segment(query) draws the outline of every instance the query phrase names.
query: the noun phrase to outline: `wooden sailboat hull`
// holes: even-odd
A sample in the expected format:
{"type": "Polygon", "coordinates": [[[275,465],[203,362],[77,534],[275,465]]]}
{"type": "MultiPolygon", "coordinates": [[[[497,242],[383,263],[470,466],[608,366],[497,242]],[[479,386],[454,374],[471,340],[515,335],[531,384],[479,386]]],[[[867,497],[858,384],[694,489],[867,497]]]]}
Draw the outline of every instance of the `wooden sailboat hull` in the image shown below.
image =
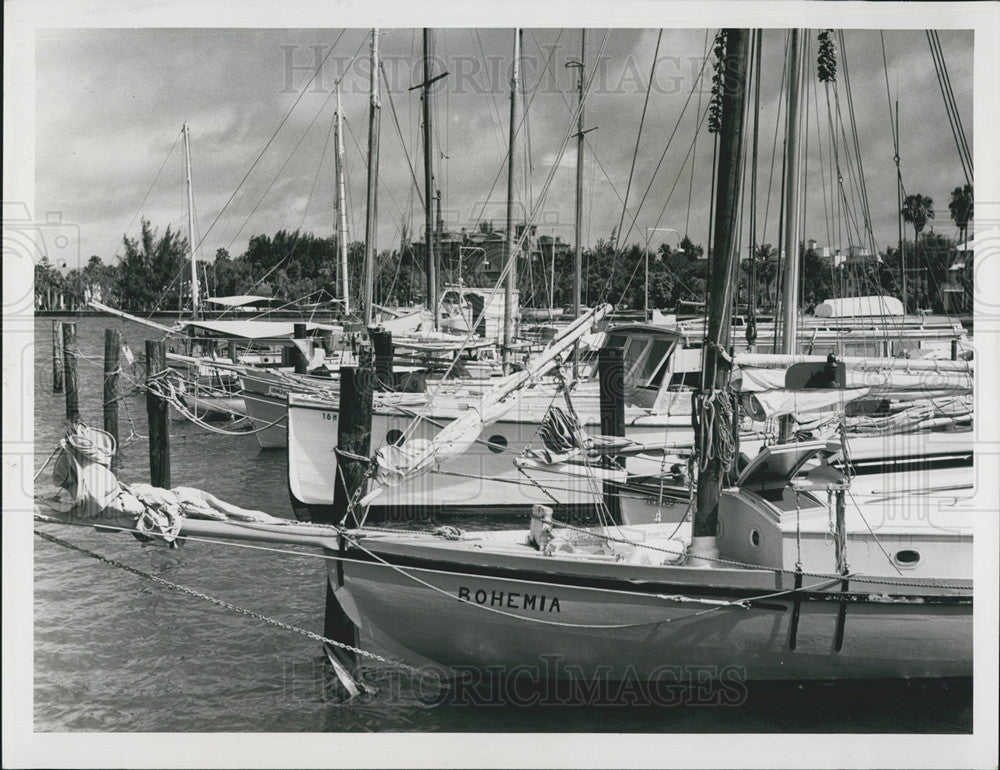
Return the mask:
{"type": "Polygon", "coordinates": [[[668,567],[637,569],[631,565],[570,566],[560,562],[558,574],[514,570],[514,558],[502,569],[433,557],[432,549],[415,549],[421,558],[407,558],[399,545],[395,555],[368,545],[387,561],[418,568],[406,574],[362,555],[330,571],[331,586],[351,620],[377,643],[412,664],[438,666],[443,676],[459,676],[474,671],[527,676],[533,679],[641,680],[665,684],[709,678],[727,682],[967,677],[972,675],[972,594],[959,598],[920,592],[928,589],[854,583],[842,594],[838,580],[830,589],[773,594],[793,588],[786,574],[785,585],[772,573],[668,567]],[[749,598],[748,607],[712,604],[749,598]]]}

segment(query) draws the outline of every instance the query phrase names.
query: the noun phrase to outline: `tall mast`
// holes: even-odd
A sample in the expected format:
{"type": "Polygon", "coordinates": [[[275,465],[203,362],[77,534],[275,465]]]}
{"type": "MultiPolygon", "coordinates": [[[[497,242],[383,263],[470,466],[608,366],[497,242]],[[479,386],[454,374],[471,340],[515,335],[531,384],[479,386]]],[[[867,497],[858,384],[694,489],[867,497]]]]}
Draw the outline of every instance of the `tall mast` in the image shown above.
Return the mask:
{"type": "MultiPolygon", "coordinates": [[[[581,29],[581,43],[579,67],[578,92],[578,123],[576,177],[575,230],[574,236],[575,244],[573,298],[574,318],[579,318],[581,309],[582,261],[583,175],[584,153],[584,113],[583,98],[586,44],[586,29],[581,29]]],[[[574,368],[574,376],[578,375],[579,345],[574,350],[573,364],[574,368]]]]}
{"type": "MultiPolygon", "coordinates": [[[[801,262],[799,253],[800,231],[799,203],[800,197],[799,152],[799,102],[805,58],[802,54],[802,30],[794,29],[790,33],[789,58],[789,82],[785,148],[784,213],[783,245],[785,252],[785,266],[782,295],[782,354],[793,354],[797,353],[800,268],[801,262]]],[[[785,442],[792,436],[792,420],[789,415],[780,420],[780,439],[785,442]]]]}
{"type": "Polygon", "coordinates": [[[801,74],[805,58],[801,54],[801,30],[793,29],[790,34],[789,57],[789,82],[785,150],[784,213],[783,245],[785,252],[785,269],[782,294],[782,353],[795,354],[798,334],[798,296],[800,269],[799,244],[800,237],[799,224],[800,175],[798,171],[799,107],[801,84],[801,74]]]}
{"type": "Polygon", "coordinates": [[[433,231],[434,220],[433,203],[434,181],[433,177],[432,126],[432,112],[430,102],[430,89],[432,81],[430,56],[431,30],[424,28],[423,33],[423,77],[424,157],[425,242],[425,273],[427,282],[426,293],[427,306],[433,317],[434,329],[438,327],[437,275],[433,231]]]}
{"type": "MultiPolygon", "coordinates": [[[[722,119],[719,137],[714,229],[708,289],[708,335],[704,346],[702,388],[695,395],[693,407],[698,418],[697,445],[703,446],[732,428],[729,424],[715,423],[719,410],[708,406],[723,406],[714,399],[729,399],[729,365],[723,357],[730,345],[732,292],[738,263],[736,217],[739,199],[749,30],[727,29],[722,78],[722,119]]],[[[717,558],[716,538],[718,519],[718,502],[725,469],[717,451],[702,459],[697,486],[697,503],[693,521],[691,555],[717,558]]]]}
{"type": "Polygon", "coordinates": [[[345,154],[343,137],[342,114],[340,96],[340,85],[339,80],[336,87],[336,97],[337,101],[335,131],[336,159],[337,211],[337,225],[339,260],[339,277],[338,294],[343,303],[343,311],[345,315],[350,314],[350,297],[348,263],[345,172],[345,154]]]}
{"type": "Polygon", "coordinates": [[[376,27],[372,32],[370,68],[370,101],[368,147],[367,199],[364,276],[362,283],[363,300],[362,319],[367,327],[373,322],[373,303],[375,248],[375,232],[377,213],[378,161],[379,141],[380,100],[379,93],[379,31],[376,27]]]}
{"type": "Polygon", "coordinates": [[[904,315],[908,310],[907,274],[903,240],[903,220],[902,216],[903,200],[903,191],[900,164],[899,133],[899,106],[898,98],[895,103],[894,159],[897,172],[897,214],[898,236],[898,247],[901,270],[902,296],[904,315]]]}
{"type": "Polygon", "coordinates": [[[183,126],[186,178],[188,232],[191,278],[192,313],[196,320],[199,316],[199,288],[197,272],[197,259],[194,230],[193,195],[191,172],[189,132],[189,125],[185,122],[183,126]]]}
{"type": "Polygon", "coordinates": [[[517,261],[515,251],[517,240],[514,230],[514,167],[517,118],[520,47],[521,31],[518,27],[515,31],[510,96],[510,110],[506,222],[506,264],[504,328],[503,341],[503,372],[509,374],[511,359],[511,347],[513,340],[514,316],[514,293],[517,283],[517,261]]]}

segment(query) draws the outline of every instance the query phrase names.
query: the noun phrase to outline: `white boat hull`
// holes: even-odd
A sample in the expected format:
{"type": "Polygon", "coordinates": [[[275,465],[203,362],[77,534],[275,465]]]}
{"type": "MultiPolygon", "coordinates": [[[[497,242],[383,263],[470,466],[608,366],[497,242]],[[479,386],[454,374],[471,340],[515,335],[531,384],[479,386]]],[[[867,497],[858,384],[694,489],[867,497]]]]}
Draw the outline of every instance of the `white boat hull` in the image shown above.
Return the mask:
{"type": "MultiPolygon", "coordinates": [[[[375,508],[404,509],[413,512],[429,512],[447,508],[488,508],[493,512],[516,511],[522,513],[530,506],[540,504],[592,509],[602,486],[584,475],[568,476],[557,467],[547,470],[534,468],[522,473],[513,462],[529,446],[541,446],[538,429],[545,408],[529,405],[485,428],[478,443],[434,472],[425,474],[403,485],[388,488],[374,503],[375,508]]],[[[295,510],[321,508],[332,505],[336,467],[337,411],[332,404],[293,397],[288,404],[289,490],[295,510]]],[[[399,437],[430,439],[456,414],[434,416],[413,428],[413,411],[394,408],[377,409],[372,419],[372,449],[397,441],[399,437]]],[[[689,418],[682,416],[667,422],[627,426],[626,436],[639,442],[662,443],[665,439],[690,440],[689,418]]],[[[586,427],[588,431],[599,432],[596,417],[586,427]]],[[[660,465],[653,461],[648,471],[655,472],[660,465]]]]}

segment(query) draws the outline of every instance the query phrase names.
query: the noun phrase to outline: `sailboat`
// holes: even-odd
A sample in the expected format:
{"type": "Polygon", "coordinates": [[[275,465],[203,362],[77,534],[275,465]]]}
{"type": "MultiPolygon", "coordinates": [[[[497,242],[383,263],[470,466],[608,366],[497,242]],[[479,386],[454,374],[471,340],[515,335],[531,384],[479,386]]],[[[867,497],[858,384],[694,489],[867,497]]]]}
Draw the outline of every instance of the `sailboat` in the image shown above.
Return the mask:
{"type": "MultiPolygon", "coordinates": [[[[915,500],[905,495],[864,506],[849,505],[849,479],[831,461],[842,447],[824,441],[767,447],[732,483],[724,483],[732,469],[718,442],[728,427],[713,418],[722,399],[730,399],[729,368],[724,356],[730,334],[728,281],[735,264],[734,215],[739,186],[748,30],[725,30],[722,112],[708,343],[703,361],[704,386],[694,395],[699,417],[699,445],[714,450],[701,459],[693,523],[580,528],[556,522],[543,505],[534,510],[530,530],[464,532],[450,528],[434,533],[357,529],[340,531],[336,549],[328,549],[330,594],[353,627],[410,665],[431,665],[447,678],[469,668],[536,679],[576,677],[678,682],[705,676],[742,681],[966,677],[972,674],[972,518],[960,505],[939,508],[925,520],[891,518],[890,511],[912,509],[915,500]]],[[[456,437],[450,434],[413,453],[409,470],[420,473],[456,437]]]]}

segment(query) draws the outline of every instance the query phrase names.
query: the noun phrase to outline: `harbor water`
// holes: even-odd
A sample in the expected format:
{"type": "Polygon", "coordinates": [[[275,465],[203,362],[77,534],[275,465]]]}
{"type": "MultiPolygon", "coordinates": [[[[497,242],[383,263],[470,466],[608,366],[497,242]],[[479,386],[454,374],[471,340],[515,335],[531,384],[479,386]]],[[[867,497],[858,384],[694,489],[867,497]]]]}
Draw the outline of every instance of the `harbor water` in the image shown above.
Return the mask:
{"type": "MultiPolygon", "coordinates": [[[[36,529],[203,595],[183,593],[43,539],[34,538],[34,727],[36,731],[237,732],[293,731],[594,732],[967,733],[972,731],[972,689],[969,683],[756,686],[721,690],[707,686],[683,688],[652,694],[629,682],[583,692],[547,691],[543,682],[530,691],[483,680],[460,689],[442,690],[382,660],[366,659],[363,674],[379,691],[346,702],[319,641],[208,601],[207,596],[307,631],[322,633],[325,595],[325,562],[310,551],[189,542],[176,549],[142,545],[129,535],[100,533],[92,529],[36,524],[36,529]]],[[[261,450],[252,436],[212,433],[172,412],[170,444],[173,485],[201,488],[228,502],[290,518],[284,450],[261,450]]],[[[131,350],[139,354],[155,332],[134,324],[106,318],[78,318],[80,402],[83,421],[101,427],[104,328],[121,328],[131,350]]],[[[51,393],[51,320],[39,317],[35,325],[35,470],[43,467],[67,427],[63,395],[51,393]]],[[[150,480],[144,394],[132,389],[120,402],[120,478],[129,482],[150,480]]],[[[36,482],[36,495],[52,494],[48,468],[36,482]]],[[[460,520],[464,528],[491,524],[468,514],[460,520]]]]}

